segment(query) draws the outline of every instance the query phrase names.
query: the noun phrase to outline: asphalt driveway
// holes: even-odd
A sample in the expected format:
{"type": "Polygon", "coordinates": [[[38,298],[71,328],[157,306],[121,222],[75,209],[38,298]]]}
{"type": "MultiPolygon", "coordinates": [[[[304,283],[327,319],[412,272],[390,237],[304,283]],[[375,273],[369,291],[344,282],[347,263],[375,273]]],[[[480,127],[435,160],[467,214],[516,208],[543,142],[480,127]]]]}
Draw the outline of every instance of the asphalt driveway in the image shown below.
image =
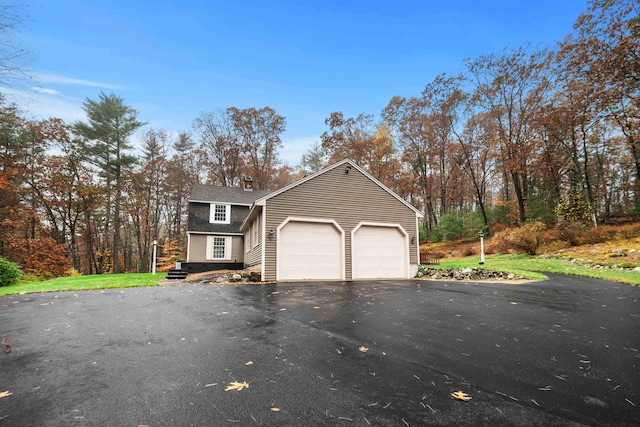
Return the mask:
{"type": "Polygon", "coordinates": [[[0,335],[12,345],[12,353],[0,353],[0,411],[0,426],[46,425],[145,426],[291,425],[400,426],[437,425],[591,425],[640,426],[640,288],[574,277],[554,276],[549,281],[526,284],[416,281],[394,281],[260,285],[189,285],[0,297],[0,335]],[[473,398],[467,402],[453,400],[449,394],[461,390],[473,398]],[[233,382],[249,384],[246,389],[225,391],[233,382]]]}

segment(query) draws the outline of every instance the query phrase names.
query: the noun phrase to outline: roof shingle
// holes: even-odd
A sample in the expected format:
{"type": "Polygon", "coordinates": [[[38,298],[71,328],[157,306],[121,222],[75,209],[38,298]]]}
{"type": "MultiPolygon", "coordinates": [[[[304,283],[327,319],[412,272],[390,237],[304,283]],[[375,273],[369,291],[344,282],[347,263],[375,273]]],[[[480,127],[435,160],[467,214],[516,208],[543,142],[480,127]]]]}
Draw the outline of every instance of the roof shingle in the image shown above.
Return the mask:
{"type": "Polygon", "coordinates": [[[262,190],[245,191],[243,188],[233,187],[227,187],[199,184],[195,184],[192,190],[189,200],[193,201],[216,202],[235,204],[241,204],[250,205],[256,200],[270,193],[270,191],[262,190]]]}

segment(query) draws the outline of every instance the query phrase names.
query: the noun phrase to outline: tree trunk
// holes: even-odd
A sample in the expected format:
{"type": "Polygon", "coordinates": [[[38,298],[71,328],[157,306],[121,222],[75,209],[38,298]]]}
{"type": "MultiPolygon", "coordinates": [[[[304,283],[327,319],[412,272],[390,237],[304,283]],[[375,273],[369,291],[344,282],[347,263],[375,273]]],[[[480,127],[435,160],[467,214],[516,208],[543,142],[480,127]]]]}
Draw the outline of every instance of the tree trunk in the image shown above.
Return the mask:
{"type": "Polygon", "coordinates": [[[515,192],[518,204],[520,223],[523,224],[526,222],[526,204],[525,197],[523,191],[521,179],[521,174],[515,171],[511,171],[512,180],[514,185],[514,192],[515,192]]]}

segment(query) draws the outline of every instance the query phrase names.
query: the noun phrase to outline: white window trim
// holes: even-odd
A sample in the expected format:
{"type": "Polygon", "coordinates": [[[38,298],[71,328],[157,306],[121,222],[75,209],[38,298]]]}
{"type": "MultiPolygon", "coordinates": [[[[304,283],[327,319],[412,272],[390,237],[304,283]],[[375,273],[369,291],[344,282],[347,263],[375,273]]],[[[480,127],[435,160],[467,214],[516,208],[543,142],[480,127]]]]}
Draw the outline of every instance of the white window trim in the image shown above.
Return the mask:
{"type": "Polygon", "coordinates": [[[210,216],[209,221],[210,223],[219,224],[230,224],[231,205],[229,204],[217,203],[211,203],[210,206],[210,216]],[[215,220],[215,212],[216,206],[225,206],[225,221],[215,220]]]}
{"type": "Polygon", "coordinates": [[[215,236],[209,235],[211,236],[207,236],[206,257],[207,260],[213,260],[217,261],[222,260],[230,260],[232,251],[232,236],[215,236]],[[225,240],[225,253],[223,258],[213,258],[213,246],[215,238],[220,238],[225,240]]]}
{"type": "Polygon", "coordinates": [[[248,230],[246,230],[244,234],[244,239],[245,253],[246,253],[250,252],[251,248],[251,234],[250,229],[248,230]]]}

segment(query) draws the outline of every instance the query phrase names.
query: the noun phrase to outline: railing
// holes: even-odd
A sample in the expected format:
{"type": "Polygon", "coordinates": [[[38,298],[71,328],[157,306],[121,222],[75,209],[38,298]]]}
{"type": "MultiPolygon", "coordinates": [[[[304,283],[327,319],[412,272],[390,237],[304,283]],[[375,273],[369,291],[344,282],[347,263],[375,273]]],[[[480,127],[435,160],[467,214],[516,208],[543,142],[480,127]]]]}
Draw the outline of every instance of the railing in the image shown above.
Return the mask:
{"type": "Polygon", "coordinates": [[[433,253],[421,252],[420,255],[420,264],[425,265],[439,265],[439,263],[440,255],[438,254],[433,253]]]}

